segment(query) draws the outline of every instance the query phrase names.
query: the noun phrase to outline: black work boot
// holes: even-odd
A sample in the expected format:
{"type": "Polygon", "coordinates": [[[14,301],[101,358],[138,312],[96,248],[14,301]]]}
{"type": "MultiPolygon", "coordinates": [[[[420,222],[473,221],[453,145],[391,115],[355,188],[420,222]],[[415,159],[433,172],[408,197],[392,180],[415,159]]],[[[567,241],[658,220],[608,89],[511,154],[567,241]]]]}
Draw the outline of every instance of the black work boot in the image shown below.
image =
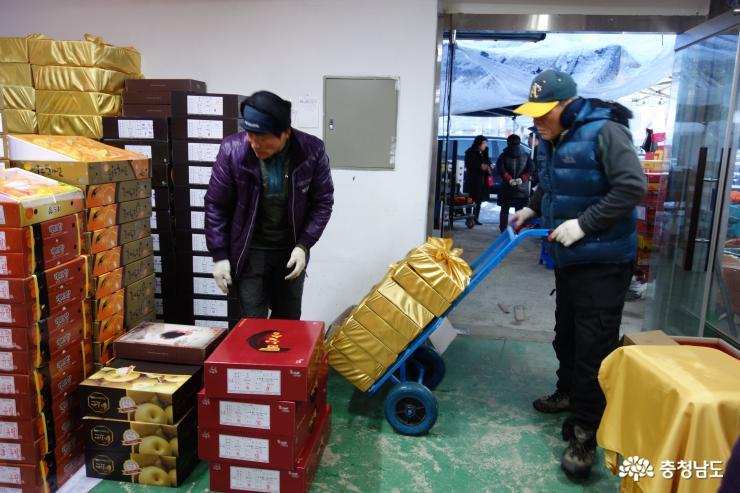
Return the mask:
{"type": "Polygon", "coordinates": [[[543,413],[556,413],[569,410],[569,395],[558,389],[553,394],[539,398],[533,402],[533,405],[536,410],[543,413]]]}
{"type": "Polygon", "coordinates": [[[573,425],[573,435],[570,439],[569,444],[563,453],[561,463],[561,467],[566,473],[570,477],[574,479],[588,479],[593,465],[596,447],[595,432],[584,428],[577,424],[573,425]]]}

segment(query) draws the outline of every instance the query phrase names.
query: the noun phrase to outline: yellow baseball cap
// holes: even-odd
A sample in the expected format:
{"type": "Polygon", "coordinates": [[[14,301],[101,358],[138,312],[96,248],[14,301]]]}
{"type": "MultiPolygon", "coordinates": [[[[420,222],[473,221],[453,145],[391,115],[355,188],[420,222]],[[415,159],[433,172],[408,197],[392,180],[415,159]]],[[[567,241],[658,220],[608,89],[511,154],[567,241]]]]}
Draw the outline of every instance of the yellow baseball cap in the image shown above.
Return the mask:
{"type": "Polygon", "coordinates": [[[514,110],[514,113],[525,115],[534,118],[538,118],[546,114],[558,105],[560,101],[566,100],[576,96],[577,92],[577,85],[573,79],[569,74],[553,69],[547,69],[535,77],[531,86],[528,102],[524,103],[514,110]]]}

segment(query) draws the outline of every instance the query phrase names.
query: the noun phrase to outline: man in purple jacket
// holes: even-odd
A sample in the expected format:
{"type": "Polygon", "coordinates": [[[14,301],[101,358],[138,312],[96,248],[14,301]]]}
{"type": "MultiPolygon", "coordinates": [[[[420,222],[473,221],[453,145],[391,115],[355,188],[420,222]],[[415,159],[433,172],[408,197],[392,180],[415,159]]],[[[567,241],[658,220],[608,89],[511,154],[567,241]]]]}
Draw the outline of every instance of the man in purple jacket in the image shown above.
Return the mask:
{"type": "Polygon", "coordinates": [[[260,91],[246,99],[242,106],[243,125],[247,132],[229,136],[222,142],[205,197],[205,226],[207,245],[214,261],[213,275],[219,288],[227,294],[233,278],[237,280],[242,317],[288,319],[300,319],[302,294],[308,253],[321,236],[332,213],[334,191],[329,162],[323,142],[318,138],[291,128],[291,103],[270,92],[260,91]]]}

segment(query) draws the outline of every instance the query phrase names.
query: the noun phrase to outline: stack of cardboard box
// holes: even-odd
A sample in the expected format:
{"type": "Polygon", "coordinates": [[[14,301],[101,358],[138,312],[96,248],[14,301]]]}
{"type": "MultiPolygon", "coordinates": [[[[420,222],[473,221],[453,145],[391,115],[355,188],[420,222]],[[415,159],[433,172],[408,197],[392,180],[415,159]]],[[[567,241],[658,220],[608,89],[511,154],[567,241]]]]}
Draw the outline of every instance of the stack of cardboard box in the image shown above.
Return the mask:
{"type": "Polygon", "coordinates": [[[252,491],[275,491],[308,492],[330,433],[331,408],[326,402],[328,363],[322,345],[323,323],[273,320],[243,319],[230,333],[205,362],[204,374],[205,386],[198,396],[198,448],[200,458],[210,462],[211,490],[223,492],[252,491]]]}
{"type": "Polygon", "coordinates": [[[112,341],[127,329],[154,317],[154,294],[155,284],[152,240],[149,227],[151,212],[151,169],[149,160],[143,155],[108,146],[84,137],[27,136],[11,136],[11,162],[15,166],[71,184],[82,189],[85,202],[84,218],[85,230],[81,243],[88,262],[90,289],[93,348],[93,359],[99,367],[112,358],[112,341]]]}
{"type": "Polygon", "coordinates": [[[29,61],[28,38],[0,38],[0,92],[4,101],[7,133],[37,133],[37,118],[35,110],[36,104],[36,93],[34,89],[31,66],[29,61]]]}
{"type": "Polygon", "coordinates": [[[653,252],[653,244],[659,215],[663,210],[668,187],[668,177],[667,166],[664,161],[648,160],[641,161],[647,181],[647,191],[641,202],[636,208],[637,216],[638,252],[635,267],[635,273],[638,280],[643,283],[649,281],[651,259],[653,252]]]}
{"type": "Polygon", "coordinates": [[[5,120],[4,99],[1,91],[0,94],[0,169],[5,169],[9,167],[9,163],[8,159],[9,153],[9,148],[7,138],[7,128],[5,120]]]}
{"type": "Polygon", "coordinates": [[[220,343],[226,333],[223,329],[145,322],[134,328],[115,342],[114,347],[117,358],[109,367],[82,383],[82,406],[86,415],[84,419],[87,474],[92,477],[163,486],[179,486],[186,478],[197,458],[195,393],[201,385],[202,365],[208,354],[220,343]]]}
{"type": "Polygon", "coordinates": [[[204,200],[214,163],[223,139],[240,131],[240,107],[245,97],[232,94],[210,94],[190,92],[175,92],[172,96],[172,107],[171,132],[173,140],[172,160],[175,191],[177,261],[180,271],[181,300],[187,299],[187,306],[181,303],[182,322],[203,325],[233,326],[240,317],[238,302],[235,296],[229,297],[223,295],[212,279],[213,262],[206,246],[204,230],[204,200]]]}
{"type": "Polygon", "coordinates": [[[37,36],[28,40],[28,51],[33,74],[33,84],[37,92],[37,105],[39,133],[57,135],[76,135],[99,139],[102,135],[102,116],[121,114],[121,97],[126,79],[141,78],[140,54],[132,47],[115,47],[104,43],[101,39],[87,35],[84,40],[59,41],[37,36]]]}
{"type": "Polygon", "coordinates": [[[151,223],[155,254],[155,266],[157,274],[156,297],[157,317],[166,321],[181,321],[178,316],[177,283],[177,269],[175,256],[173,186],[171,174],[171,153],[169,125],[173,92],[178,90],[193,91],[206,91],[206,82],[188,79],[128,79],[126,83],[126,89],[123,95],[124,118],[106,118],[104,122],[104,142],[110,145],[145,154],[152,160],[152,206],[154,210],[151,223]]]}
{"type": "Polygon", "coordinates": [[[88,287],[87,264],[80,251],[83,196],[79,189],[20,169],[0,170],[0,490],[34,493],[55,491],[82,465],[81,432],[76,395],[77,388],[90,368],[89,318],[86,297],[88,287]]]}

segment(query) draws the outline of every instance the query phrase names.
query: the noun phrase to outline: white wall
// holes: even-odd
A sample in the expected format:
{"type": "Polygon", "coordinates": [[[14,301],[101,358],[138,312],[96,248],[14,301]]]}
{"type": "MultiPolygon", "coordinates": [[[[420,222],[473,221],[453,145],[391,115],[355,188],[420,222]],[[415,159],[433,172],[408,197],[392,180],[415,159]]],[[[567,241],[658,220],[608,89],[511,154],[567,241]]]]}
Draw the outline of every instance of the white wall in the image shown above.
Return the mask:
{"type": "Polygon", "coordinates": [[[519,1],[505,0],[442,0],[441,9],[446,13],[485,14],[566,14],[591,15],[707,15],[709,7],[709,0],[621,0],[617,1],[609,0],[523,0],[519,1]]]}
{"type": "Polygon", "coordinates": [[[211,92],[248,94],[266,88],[295,101],[303,94],[318,97],[323,107],[322,82],[323,75],[375,75],[400,77],[399,111],[396,170],[387,172],[333,171],[336,190],[334,215],[323,237],[313,251],[304,300],[304,318],[331,321],[347,306],[358,302],[392,262],[425,239],[433,111],[437,2],[432,0],[343,0],[118,0],[107,3],[93,0],[26,0],[3,6],[0,18],[0,36],[15,36],[38,32],[57,39],[80,39],[84,32],[102,36],[110,43],[135,46],[142,54],[144,74],[150,78],[193,78],[206,81],[211,92]]]}

